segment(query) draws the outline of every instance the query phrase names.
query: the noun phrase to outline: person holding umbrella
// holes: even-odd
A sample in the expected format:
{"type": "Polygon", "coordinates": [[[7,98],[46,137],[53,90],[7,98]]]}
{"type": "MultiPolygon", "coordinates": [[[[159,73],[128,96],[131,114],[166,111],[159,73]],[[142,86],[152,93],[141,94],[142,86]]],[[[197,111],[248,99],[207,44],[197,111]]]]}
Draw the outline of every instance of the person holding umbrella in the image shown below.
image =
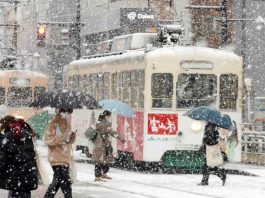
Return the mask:
{"type": "Polygon", "coordinates": [[[225,184],[226,178],[226,174],[224,169],[217,167],[223,163],[223,159],[220,148],[219,143],[219,133],[217,129],[217,125],[209,122],[206,124],[204,134],[202,145],[200,149],[204,154],[204,164],[202,170],[203,177],[201,183],[197,184],[200,185],[208,185],[209,175],[210,175],[210,171],[213,171],[222,181],[223,185],[225,184]]]}
{"type": "Polygon", "coordinates": [[[43,198],[54,198],[59,188],[61,188],[65,198],[72,198],[72,186],[71,188],[72,183],[70,178],[69,167],[72,160],[72,145],[76,139],[76,132],[71,132],[71,120],[70,120],[73,109],[59,109],[58,113],[55,116],[48,125],[45,131],[44,138],[45,143],[48,145],[48,159],[51,165],[54,172],[53,179],[52,183],[49,186],[43,198]]]}
{"type": "Polygon", "coordinates": [[[94,144],[95,144],[92,157],[96,163],[95,166],[95,181],[106,181],[103,179],[112,179],[111,177],[107,175],[107,174],[109,170],[109,164],[113,162],[114,161],[113,150],[110,139],[110,136],[118,138],[118,139],[124,143],[125,141],[122,137],[118,137],[120,136],[111,128],[111,121],[110,123],[111,116],[111,112],[107,110],[104,111],[104,112],[99,115],[98,122],[96,125],[97,136],[94,144]]]}

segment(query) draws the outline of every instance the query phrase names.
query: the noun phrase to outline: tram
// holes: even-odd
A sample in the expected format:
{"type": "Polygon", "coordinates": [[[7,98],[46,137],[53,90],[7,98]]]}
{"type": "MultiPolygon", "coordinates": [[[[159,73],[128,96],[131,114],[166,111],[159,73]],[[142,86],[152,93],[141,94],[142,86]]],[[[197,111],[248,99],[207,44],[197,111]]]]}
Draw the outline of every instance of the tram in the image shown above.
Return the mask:
{"type": "Polygon", "coordinates": [[[37,113],[41,111],[41,110],[29,106],[34,100],[37,96],[41,94],[47,90],[48,86],[48,77],[42,73],[24,70],[4,70],[0,72],[0,105],[5,106],[5,114],[9,115],[13,115],[13,116],[22,118],[26,120],[37,113]]]}
{"type": "MultiPolygon", "coordinates": [[[[113,127],[119,134],[124,136],[126,140],[125,145],[113,138],[114,151],[117,155],[117,159],[133,165],[138,162],[151,162],[160,164],[166,167],[173,167],[187,169],[196,169],[201,167],[202,157],[198,150],[202,143],[204,123],[195,121],[182,115],[190,108],[200,106],[211,106],[230,116],[238,123],[242,123],[242,79],[243,69],[242,58],[231,52],[204,47],[184,46],[172,46],[156,47],[156,34],[148,33],[136,33],[129,35],[121,36],[113,39],[110,52],[86,57],[72,62],[65,67],[66,81],[68,87],[77,90],[81,89],[87,91],[97,99],[118,99],[128,104],[134,111],[134,116],[131,118],[119,115],[112,115],[112,121],[113,127]]],[[[92,111],[76,110],[73,115],[73,127],[85,129],[79,131],[78,146],[87,145],[84,133],[86,128],[94,125],[101,110],[92,111]]],[[[233,149],[230,161],[237,162],[241,161],[241,146],[239,142],[233,149]]],[[[92,153],[94,145],[90,144],[89,152],[92,153]]],[[[241,132],[238,128],[238,138],[242,137],[241,132]]],[[[225,131],[224,135],[228,138],[229,132],[225,131]]]]}

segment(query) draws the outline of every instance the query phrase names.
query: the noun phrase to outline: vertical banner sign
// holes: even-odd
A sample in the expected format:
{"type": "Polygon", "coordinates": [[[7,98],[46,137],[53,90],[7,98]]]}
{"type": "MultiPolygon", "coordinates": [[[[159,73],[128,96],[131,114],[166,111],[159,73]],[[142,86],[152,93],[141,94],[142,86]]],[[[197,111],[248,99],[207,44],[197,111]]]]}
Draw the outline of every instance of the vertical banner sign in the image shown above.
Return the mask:
{"type": "Polygon", "coordinates": [[[148,134],[151,135],[176,135],[178,130],[178,115],[176,114],[170,114],[150,113],[152,114],[148,114],[148,134]]]}
{"type": "Polygon", "coordinates": [[[126,141],[125,143],[121,143],[120,141],[116,142],[118,143],[118,150],[125,151],[133,153],[135,161],[136,160],[143,160],[143,134],[144,128],[143,130],[144,122],[144,116],[143,112],[134,112],[135,117],[131,118],[124,116],[119,115],[117,121],[117,130],[118,134],[124,137],[126,141]]]}

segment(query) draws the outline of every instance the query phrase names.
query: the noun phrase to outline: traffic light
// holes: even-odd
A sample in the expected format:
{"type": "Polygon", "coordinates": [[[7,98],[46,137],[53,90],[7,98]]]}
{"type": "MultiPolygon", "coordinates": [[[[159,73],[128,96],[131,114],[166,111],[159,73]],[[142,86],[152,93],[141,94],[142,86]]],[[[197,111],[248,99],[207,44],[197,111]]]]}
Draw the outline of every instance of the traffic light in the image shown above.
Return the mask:
{"type": "Polygon", "coordinates": [[[63,29],[61,30],[62,34],[62,45],[70,45],[70,34],[69,29],[63,29]]]}
{"type": "Polygon", "coordinates": [[[46,33],[46,25],[39,25],[37,28],[37,46],[42,47],[46,46],[45,45],[46,33]]]}

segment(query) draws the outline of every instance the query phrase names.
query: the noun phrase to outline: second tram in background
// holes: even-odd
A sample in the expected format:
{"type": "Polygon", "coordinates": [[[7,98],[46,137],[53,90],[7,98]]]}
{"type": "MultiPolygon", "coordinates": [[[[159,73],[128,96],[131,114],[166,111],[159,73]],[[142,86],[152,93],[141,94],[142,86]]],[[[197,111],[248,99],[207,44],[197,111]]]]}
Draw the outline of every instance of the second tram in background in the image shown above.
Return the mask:
{"type": "MultiPolygon", "coordinates": [[[[155,47],[156,34],[138,33],[130,35],[117,37],[113,39],[110,52],[88,57],[72,62],[65,67],[67,86],[76,90],[86,90],[98,100],[111,98],[120,100],[128,104],[134,111],[134,118],[117,115],[112,115],[112,123],[115,130],[126,138],[125,145],[114,139],[114,150],[119,161],[133,165],[143,162],[152,162],[161,164],[165,167],[173,167],[187,169],[196,169],[201,167],[201,155],[198,151],[202,141],[204,126],[201,122],[197,122],[182,115],[190,108],[200,106],[212,106],[224,113],[230,115],[237,123],[241,123],[242,119],[242,58],[231,52],[203,47],[184,47],[180,46],[164,47],[155,47]]],[[[92,111],[76,110],[73,115],[73,127],[80,128],[77,146],[88,146],[84,134],[85,129],[94,125],[101,110],[92,111]]],[[[229,161],[241,162],[241,146],[238,142],[229,152],[229,161]]],[[[242,137],[241,132],[238,128],[238,138],[242,137]]],[[[229,134],[226,130],[223,134],[227,138],[229,134]]],[[[93,146],[88,150],[92,154],[93,146]]]]}
{"type": "Polygon", "coordinates": [[[29,71],[25,70],[5,70],[0,72],[0,105],[5,105],[5,114],[12,115],[16,117],[20,117],[26,120],[37,113],[41,110],[29,106],[37,96],[47,90],[48,86],[48,77],[42,73],[29,71]]]}

